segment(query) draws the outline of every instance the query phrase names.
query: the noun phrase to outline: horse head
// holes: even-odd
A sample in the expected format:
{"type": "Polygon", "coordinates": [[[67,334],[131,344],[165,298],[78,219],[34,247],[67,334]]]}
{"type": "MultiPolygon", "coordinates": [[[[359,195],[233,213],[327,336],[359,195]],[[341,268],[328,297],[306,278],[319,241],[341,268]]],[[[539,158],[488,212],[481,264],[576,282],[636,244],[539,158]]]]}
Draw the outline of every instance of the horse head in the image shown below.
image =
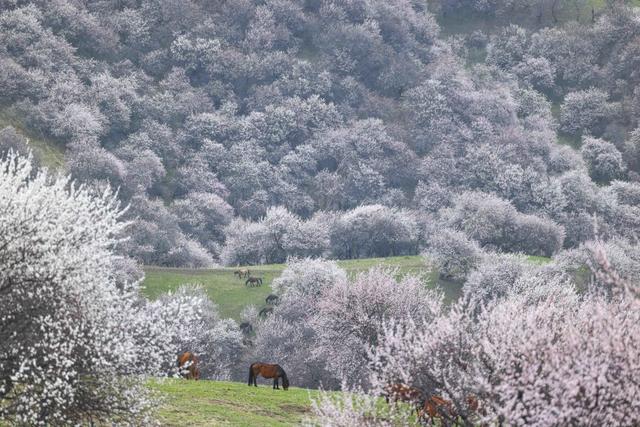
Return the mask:
{"type": "Polygon", "coordinates": [[[290,384],[286,373],[285,372],[282,368],[280,368],[282,372],[282,382],[283,388],[285,391],[288,390],[290,384]]]}

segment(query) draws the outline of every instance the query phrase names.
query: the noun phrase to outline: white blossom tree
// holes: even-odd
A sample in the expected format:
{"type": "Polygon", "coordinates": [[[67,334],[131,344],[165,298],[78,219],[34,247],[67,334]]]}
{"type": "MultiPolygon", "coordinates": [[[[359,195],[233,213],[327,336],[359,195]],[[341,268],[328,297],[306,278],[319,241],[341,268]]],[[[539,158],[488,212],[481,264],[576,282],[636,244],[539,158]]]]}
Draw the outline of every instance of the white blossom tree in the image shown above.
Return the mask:
{"type": "Polygon", "coordinates": [[[413,319],[418,322],[436,315],[441,310],[442,295],[436,291],[428,290],[420,277],[406,276],[399,280],[394,279],[397,272],[385,270],[381,268],[374,268],[366,272],[358,274],[353,282],[339,281],[332,287],[326,289],[319,301],[317,315],[312,321],[318,337],[317,350],[322,353],[330,370],[350,387],[357,386],[368,387],[369,361],[369,351],[381,344],[381,335],[387,322],[413,319]]]}
{"type": "Polygon", "coordinates": [[[136,315],[136,283],[118,286],[116,268],[118,257],[114,251],[120,241],[125,224],[119,220],[122,212],[114,195],[108,191],[100,195],[73,184],[67,178],[51,176],[46,172],[32,170],[30,159],[10,154],[0,164],[0,329],[0,418],[24,425],[62,425],[98,421],[129,422],[143,416],[148,403],[147,394],[138,380],[128,380],[123,375],[138,363],[139,350],[128,324],[136,315]]]}
{"type": "Polygon", "coordinates": [[[626,166],[621,153],[612,143],[596,138],[585,138],[580,151],[589,171],[590,176],[597,182],[607,183],[615,179],[622,178],[625,174],[626,170],[626,166]]]}
{"type": "Polygon", "coordinates": [[[469,239],[464,233],[447,229],[436,231],[431,237],[428,248],[424,255],[427,262],[433,264],[437,269],[440,276],[457,280],[463,280],[481,260],[482,251],[478,244],[474,241],[469,239]]]}

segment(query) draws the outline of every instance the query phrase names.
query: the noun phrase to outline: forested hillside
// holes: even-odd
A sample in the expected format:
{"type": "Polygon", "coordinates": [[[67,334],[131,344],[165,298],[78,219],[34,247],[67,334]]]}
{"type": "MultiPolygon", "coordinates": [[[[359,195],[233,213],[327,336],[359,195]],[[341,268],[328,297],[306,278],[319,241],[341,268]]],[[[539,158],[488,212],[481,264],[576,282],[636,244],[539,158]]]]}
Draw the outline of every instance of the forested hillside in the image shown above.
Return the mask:
{"type": "MultiPolygon", "coordinates": [[[[287,256],[325,255],[337,258],[415,254],[435,241],[434,229],[453,228],[484,247],[546,256],[599,235],[604,238],[634,235],[639,225],[640,132],[637,128],[640,30],[639,12],[620,3],[534,1],[526,8],[509,1],[331,1],[327,0],[93,1],[3,1],[0,19],[0,102],[3,116],[64,152],[64,166],[79,182],[117,187],[133,223],[126,251],[143,263],[177,266],[205,266],[220,261],[228,264],[284,261],[287,256]]],[[[12,128],[0,132],[0,145],[24,150],[25,140],[12,128]]]]}

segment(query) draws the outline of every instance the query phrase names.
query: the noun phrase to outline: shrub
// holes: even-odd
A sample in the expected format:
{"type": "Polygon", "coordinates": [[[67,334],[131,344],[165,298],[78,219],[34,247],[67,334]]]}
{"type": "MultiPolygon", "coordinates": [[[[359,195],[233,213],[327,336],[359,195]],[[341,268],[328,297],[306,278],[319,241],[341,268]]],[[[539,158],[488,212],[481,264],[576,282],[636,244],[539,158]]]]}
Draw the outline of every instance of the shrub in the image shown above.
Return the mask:
{"type": "Polygon", "coordinates": [[[425,254],[428,263],[432,263],[438,270],[440,276],[446,278],[457,280],[464,280],[468,274],[477,264],[480,260],[482,251],[476,242],[468,239],[464,233],[446,229],[439,231],[435,232],[428,243],[429,246],[425,254]]]}

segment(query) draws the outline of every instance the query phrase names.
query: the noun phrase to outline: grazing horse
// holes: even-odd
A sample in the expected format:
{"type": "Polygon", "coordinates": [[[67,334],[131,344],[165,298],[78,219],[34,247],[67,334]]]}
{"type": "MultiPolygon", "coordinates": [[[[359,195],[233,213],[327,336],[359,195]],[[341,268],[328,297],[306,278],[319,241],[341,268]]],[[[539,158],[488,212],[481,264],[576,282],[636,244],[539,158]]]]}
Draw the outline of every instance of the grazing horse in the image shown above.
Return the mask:
{"type": "Polygon", "coordinates": [[[265,378],[274,378],[273,389],[279,389],[278,383],[278,379],[282,378],[283,389],[288,391],[289,383],[287,375],[280,365],[276,364],[269,364],[257,362],[250,365],[248,384],[249,386],[253,385],[257,387],[257,376],[259,375],[265,378]]]}
{"type": "Polygon", "coordinates": [[[261,286],[263,282],[262,283],[262,278],[259,277],[249,276],[245,282],[245,286],[249,286],[251,283],[251,286],[261,286]]]}
{"type": "Polygon", "coordinates": [[[277,305],[279,298],[277,295],[271,294],[267,296],[265,302],[269,305],[277,305]]]}
{"type": "MultiPolygon", "coordinates": [[[[437,418],[441,420],[441,425],[446,425],[450,422],[454,421],[459,415],[452,401],[445,399],[442,396],[434,395],[424,401],[422,409],[418,412],[419,418],[429,418],[431,421],[437,418]]],[[[466,403],[470,413],[476,413],[480,411],[480,405],[477,397],[471,394],[466,397],[466,403]]]]}
{"type": "Polygon", "coordinates": [[[388,384],[384,386],[382,395],[387,403],[392,402],[396,403],[396,402],[400,401],[408,403],[415,407],[417,412],[424,399],[424,394],[420,389],[400,383],[396,383],[392,384],[388,384]]]}
{"type": "Polygon", "coordinates": [[[422,408],[418,413],[419,417],[424,419],[428,417],[431,420],[440,419],[442,425],[446,425],[445,423],[452,420],[457,416],[452,402],[437,395],[433,395],[425,400],[422,408]]]}
{"type": "Polygon", "coordinates": [[[239,326],[239,327],[244,335],[248,335],[252,334],[254,330],[253,327],[250,322],[242,322],[239,326]]]}
{"type": "Polygon", "coordinates": [[[265,307],[259,311],[258,315],[262,318],[266,317],[268,315],[273,313],[273,308],[271,307],[265,307]]]}
{"type": "Polygon", "coordinates": [[[250,270],[248,269],[239,269],[235,271],[234,270],[234,275],[237,275],[239,279],[246,278],[250,276],[250,270]]]}
{"type": "Polygon", "coordinates": [[[184,352],[178,356],[177,363],[178,361],[178,368],[180,375],[187,379],[191,379],[198,380],[200,376],[200,373],[198,365],[199,364],[199,360],[195,354],[188,352],[184,352]]]}

